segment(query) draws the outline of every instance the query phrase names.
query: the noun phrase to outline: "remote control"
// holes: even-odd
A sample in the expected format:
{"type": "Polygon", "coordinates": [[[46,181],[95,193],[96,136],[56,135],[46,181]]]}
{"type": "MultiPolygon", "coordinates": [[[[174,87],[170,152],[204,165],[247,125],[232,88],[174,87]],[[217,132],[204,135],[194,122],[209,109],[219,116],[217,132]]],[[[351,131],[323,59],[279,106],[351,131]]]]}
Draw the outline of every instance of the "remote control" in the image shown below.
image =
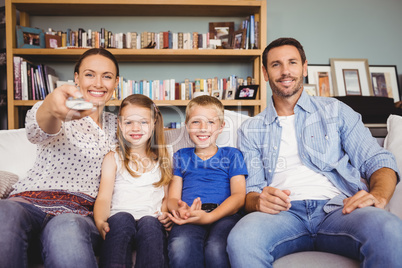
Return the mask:
{"type": "Polygon", "coordinates": [[[90,102],[85,100],[82,98],[72,98],[70,97],[66,102],[66,106],[71,109],[78,110],[91,110],[93,107],[93,103],[90,102]]]}

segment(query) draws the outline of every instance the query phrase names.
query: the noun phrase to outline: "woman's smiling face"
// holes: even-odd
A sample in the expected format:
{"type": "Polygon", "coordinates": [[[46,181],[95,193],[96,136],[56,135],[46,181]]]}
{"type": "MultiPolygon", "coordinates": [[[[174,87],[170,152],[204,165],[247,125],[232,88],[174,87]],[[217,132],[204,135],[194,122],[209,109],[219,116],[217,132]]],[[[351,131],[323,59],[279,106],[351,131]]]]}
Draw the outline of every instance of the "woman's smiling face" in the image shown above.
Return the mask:
{"type": "Polygon", "coordinates": [[[84,98],[85,99],[91,102],[96,106],[104,106],[106,102],[110,100],[112,96],[114,91],[118,84],[118,78],[116,75],[117,70],[113,61],[101,55],[92,55],[85,58],[82,62],[79,68],[79,73],[75,73],[75,83],[79,86],[84,98]]]}

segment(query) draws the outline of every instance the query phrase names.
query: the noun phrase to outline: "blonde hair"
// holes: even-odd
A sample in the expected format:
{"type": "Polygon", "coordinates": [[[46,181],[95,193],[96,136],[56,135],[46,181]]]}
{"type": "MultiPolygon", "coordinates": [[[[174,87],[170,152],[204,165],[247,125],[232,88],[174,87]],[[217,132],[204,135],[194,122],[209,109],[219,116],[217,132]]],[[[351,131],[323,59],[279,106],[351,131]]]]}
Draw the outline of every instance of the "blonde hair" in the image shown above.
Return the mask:
{"type": "Polygon", "coordinates": [[[224,119],[224,107],[220,100],[212,96],[206,95],[201,95],[191,100],[188,104],[186,108],[185,115],[186,113],[185,123],[187,124],[189,120],[191,110],[194,106],[211,107],[216,109],[220,122],[223,123],[224,119]]]}
{"type": "MultiPolygon", "coordinates": [[[[170,158],[165,144],[163,119],[161,113],[153,101],[145,95],[139,94],[134,94],[125,98],[121,103],[118,116],[120,120],[124,108],[129,105],[133,105],[150,109],[155,125],[153,133],[148,141],[146,153],[147,157],[153,159],[159,163],[159,167],[161,171],[161,180],[153,185],[157,187],[163,186],[168,184],[172,178],[172,167],[170,158]]],[[[140,177],[129,165],[130,161],[132,157],[130,153],[130,143],[126,141],[119,124],[117,131],[118,144],[117,151],[124,162],[125,169],[134,177],[140,177]]]]}

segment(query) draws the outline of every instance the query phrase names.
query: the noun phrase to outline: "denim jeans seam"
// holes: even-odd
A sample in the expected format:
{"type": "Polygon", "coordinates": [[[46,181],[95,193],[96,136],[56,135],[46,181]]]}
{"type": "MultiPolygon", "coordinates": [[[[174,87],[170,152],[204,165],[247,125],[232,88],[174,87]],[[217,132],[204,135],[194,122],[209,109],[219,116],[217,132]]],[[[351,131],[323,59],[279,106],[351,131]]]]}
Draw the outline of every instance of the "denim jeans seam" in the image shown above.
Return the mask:
{"type": "Polygon", "coordinates": [[[300,233],[291,237],[287,237],[287,238],[277,242],[276,244],[272,245],[270,249],[269,250],[270,255],[272,255],[272,253],[277,246],[281,244],[289,241],[294,240],[301,237],[306,235],[310,235],[310,233],[308,232],[302,232],[304,233],[300,233]]]}

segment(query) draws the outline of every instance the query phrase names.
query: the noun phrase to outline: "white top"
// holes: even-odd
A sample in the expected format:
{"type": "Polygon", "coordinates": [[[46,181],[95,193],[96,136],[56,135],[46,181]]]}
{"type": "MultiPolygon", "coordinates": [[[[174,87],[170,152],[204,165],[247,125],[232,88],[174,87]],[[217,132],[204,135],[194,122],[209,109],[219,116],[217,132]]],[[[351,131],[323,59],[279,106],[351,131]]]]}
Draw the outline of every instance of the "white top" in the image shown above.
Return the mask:
{"type": "Polygon", "coordinates": [[[34,166],[28,171],[27,176],[19,180],[14,186],[14,191],[10,194],[14,194],[27,191],[41,191],[62,190],[74,193],[83,193],[95,198],[98,193],[100,178],[101,167],[104,156],[110,151],[117,142],[116,135],[117,119],[115,115],[111,113],[105,112],[102,115],[103,128],[100,128],[90,117],[86,117],[76,120],[63,122],[60,131],[55,134],[47,134],[40,128],[36,120],[36,113],[38,109],[43,102],[38,102],[28,112],[26,118],[26,130],[29,141],[37,145],[37,155],[34,166]]]}
{"type": "Polygon", "coordinates": [[[295,128],[295,115],[289,116],[280,116],[279,119],[282,130],[280,147],[278,160],[272,182],[270,186],[283,190],[291,190],[290,198],[292,201],[299,200],[321,200],[330,199],[341,193],[325,176],[312,170],[303,164],[299,156],[295,128]]]}
{"type": "Polygon", "coordinates": [[[111,216],[119,212],[127,212],[133,215],[133,217],[137,220],[144,216],[157,216],[161,212],[163,197],[164,199],[164,187],[156,187],[152,184],[161,180],[161,172],[158,164],[150,171],[145,173],[138,177],[132,177],[128,171],[124,167],[123,161],[119,157],[118,153],[115,152],[114,154],[117,167],[117,171],[115,181],[110,213],[111,216]]]}

